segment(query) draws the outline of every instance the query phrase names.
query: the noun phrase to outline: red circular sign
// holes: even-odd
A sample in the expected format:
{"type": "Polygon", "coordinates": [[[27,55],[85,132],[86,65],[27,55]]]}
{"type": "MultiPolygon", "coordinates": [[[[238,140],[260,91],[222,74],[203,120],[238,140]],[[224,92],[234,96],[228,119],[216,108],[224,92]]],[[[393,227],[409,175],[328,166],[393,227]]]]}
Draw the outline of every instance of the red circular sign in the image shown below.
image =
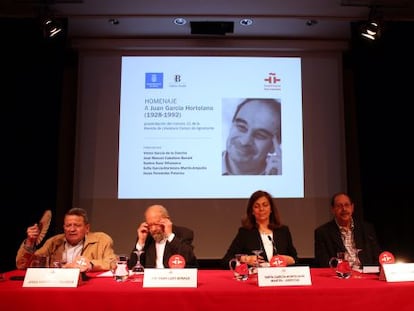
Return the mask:
{"type": "Polygon", "coordinates": [[[235,270],[238,274],[243,275],[248,275],[249,273],[248,265],[245,263],[243,263],[235,267],[235,270]]]}
{"type": "Polygon", "coordinates": [[[379,255],[379,263],[382,264],[391,264],[395,263],[395,259],[394,255],[391,252],[385,251],[379,255]]]}
{"type": "Polygon", "coordinates": [[[175,254],[170,257],[168,261],[169,268],[184,268],[186,263],[184,257],[178,254],[175,254]]]}
{"type": "Polygon", "coordinates": [[[286,267],[287,265],[287,263],[283,256],[277,255],[276,255],[272,257],[270,261],[270,266],[275,267],[286,267]]]}

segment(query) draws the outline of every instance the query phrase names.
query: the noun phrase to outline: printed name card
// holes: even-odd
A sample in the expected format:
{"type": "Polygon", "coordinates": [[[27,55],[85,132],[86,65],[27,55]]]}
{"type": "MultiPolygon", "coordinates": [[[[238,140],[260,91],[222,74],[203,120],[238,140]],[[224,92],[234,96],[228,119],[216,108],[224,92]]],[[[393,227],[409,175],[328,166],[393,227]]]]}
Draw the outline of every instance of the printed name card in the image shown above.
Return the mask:
{"type": "Polygon", "coordinates": [[[383,263],[382,268],[384,272],[386,281],[389,282],[397,282],[414,281],[414,263],[394,263],[392,264],[384,264],[383,263]]]}
{"type": "Polygon", "coordinates": [[[197,268],[173,269],[165,268],[167,269],[146,268],[144,271],[143,286],[144,288],[157,287],[181,287],[197,287],[197,268]]]}
{"type": "Polygon", "coordinates": [[[310,270],[308,266],[301,267],[264,267],[258,268],[258,287],[273,286],[287,286],[308,285],[312,285],[311,281],[310,270]]]}
{"type": "Polygon", "coordinates": [[[23,287],[77,287],[78,285],[80,271],[79,268],[28,268],[26,272],[23,284],[23,287]]]}
{"type": "Polygon", "coordinates": [[[379,273],[380,271],[380,267],[378,266],[363,266],[362,273],[379,273]]]}

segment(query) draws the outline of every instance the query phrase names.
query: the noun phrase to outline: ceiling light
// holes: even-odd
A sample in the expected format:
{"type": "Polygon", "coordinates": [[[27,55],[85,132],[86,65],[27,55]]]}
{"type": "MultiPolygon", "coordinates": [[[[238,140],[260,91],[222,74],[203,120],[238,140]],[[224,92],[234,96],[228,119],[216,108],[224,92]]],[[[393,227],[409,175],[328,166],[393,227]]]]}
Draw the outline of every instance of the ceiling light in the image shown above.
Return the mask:
{"type": "Polygon", "coordinates": [[[115,18],[112,18],[108,20],[109,23],[113,25],[119,25],[120,21],[119,23],[119,20],[115,18]]]}
{"type": "Polygon", "coordinates": [[[63,31],[63,26],[61,22],[57,19],[51,18],[45,18],[43,22],[43,30],[45,38],[50,38],[55,37],[55,36],[63,31]]]}
{"type": "Polygon", "coordinates": [[[362,36],[371,40],[375,40],[379,38],[381,30],[377,21],[371,21],[367,23],[363,25],[362,24],[361,34],[362,36]]]}
{"type": "Polygon", "coordinates": [[[240,20],[240,25],[245,26],[249,26],[253,24],[253,20],[251,19],[246,19],[248,18],[240,20]]]}
{"type": "Polygon", "coordinates": [[[313,26],[319,23],[318,22],[317,20],[307,20],[306,23],[307,26],[313,26]]]}
{"type": "Polygon", "coordinates": [[[187,20],[183,18],[175,18],[173,22],[175,24],[181,26],[181,25],[185,25],[187,22],[187,20]]]}
{"type": "Polygon", "coordinates": [[[380,38],[382,29],[382,19],[375,9],[376,8],[371,8],[369,18],[367,22],[361,24],[360,33],[364,38],[371,40],[376,40],[380,38]]]}

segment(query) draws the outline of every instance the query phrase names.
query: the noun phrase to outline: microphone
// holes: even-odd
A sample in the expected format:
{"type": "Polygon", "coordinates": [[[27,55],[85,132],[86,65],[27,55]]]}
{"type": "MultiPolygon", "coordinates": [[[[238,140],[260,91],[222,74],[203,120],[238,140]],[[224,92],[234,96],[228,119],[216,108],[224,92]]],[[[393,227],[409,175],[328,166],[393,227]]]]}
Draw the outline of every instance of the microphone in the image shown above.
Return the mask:
{"type": "Polygon", "coordinates": [[[274,241],[270,235],[267,236],[270,242],[271,242],[273,246],[273,250],[275,255],[277,254],[277,249],[274,241]]]}

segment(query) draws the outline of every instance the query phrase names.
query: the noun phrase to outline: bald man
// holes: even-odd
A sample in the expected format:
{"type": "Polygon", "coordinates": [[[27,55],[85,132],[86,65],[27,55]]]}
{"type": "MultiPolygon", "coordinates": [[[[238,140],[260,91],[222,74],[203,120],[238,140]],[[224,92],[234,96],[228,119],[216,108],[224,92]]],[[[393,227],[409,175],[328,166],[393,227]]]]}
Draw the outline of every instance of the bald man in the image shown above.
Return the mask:
{"type": "Polygon", "coordinates": [[[141,264],[146,268],[170,268],[169,263],[170,257],[174,255],[181,255],[185,261],[185,268],[194,268],[198,267],[197,259],[194,253],[193,240],[194,235],[192,230],[184,227],[177,226],[173,224],[165,207],[161,205],[150,205],[144,213],[145,221],[141,223],[137,229],[137,237],[135,246],[131,254],[129,265],[130,269],[136,264],[137,258],[135,251],[143,251],[141,258],[141,264]]]}

